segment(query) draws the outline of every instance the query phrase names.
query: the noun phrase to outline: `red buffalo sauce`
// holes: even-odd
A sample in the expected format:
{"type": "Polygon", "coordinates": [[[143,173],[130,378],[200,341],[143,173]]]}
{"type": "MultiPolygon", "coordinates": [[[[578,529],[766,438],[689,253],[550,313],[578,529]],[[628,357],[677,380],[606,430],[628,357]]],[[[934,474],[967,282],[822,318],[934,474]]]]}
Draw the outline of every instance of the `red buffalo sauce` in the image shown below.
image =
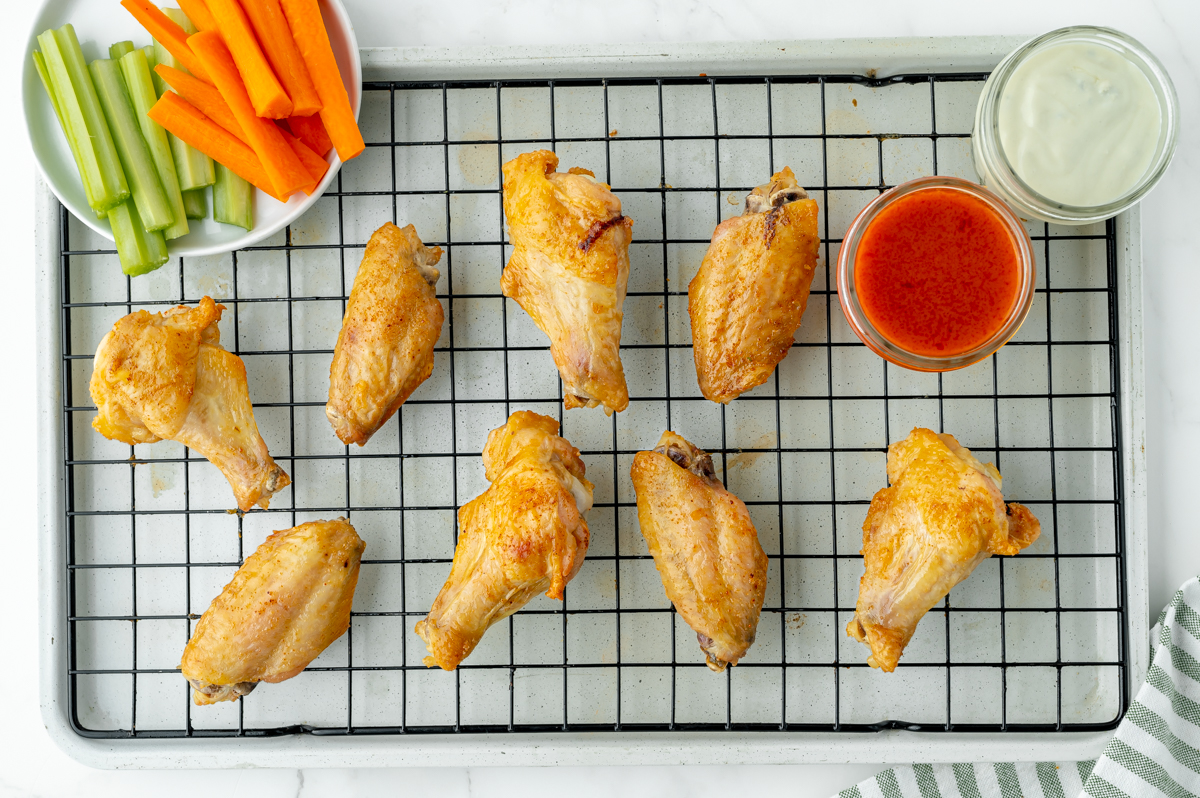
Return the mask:
{"type": "Polygon", "coordinates": [[[854,286],[862,311],[879,334],[903,350],[926,357],[949,357],[974,350],[1002,329],[1018,298],[1021,276],[1016,242],[998,213],[981,200],[960,190],[933,187],[902,195],[878,213],[861,235],[854,258],[854,286]]]}

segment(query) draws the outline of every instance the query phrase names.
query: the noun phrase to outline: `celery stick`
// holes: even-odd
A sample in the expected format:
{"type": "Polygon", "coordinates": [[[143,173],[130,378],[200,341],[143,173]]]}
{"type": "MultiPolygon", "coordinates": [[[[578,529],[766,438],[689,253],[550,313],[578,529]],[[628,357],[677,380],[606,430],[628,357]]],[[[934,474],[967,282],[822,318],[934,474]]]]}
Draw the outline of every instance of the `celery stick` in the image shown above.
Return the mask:
{"type": "Polygon", "coordinates": [[[174,216],[130,100],[119,66],[116,61],[101,59],[90,63],[91,73],[107,120],[110,125],[121,163],[124,168],[139,215],[149,231],[163,230],[173,224],[174,216]]]}
{"type": "Polygon", "coordinates": [[[118,62],[145,142],[149,150],[162,186],[172,210],[174,222],[162,231],[164,238],[169,241],[187,234],[189,227],[174,161],[165,130],[146,115],[157,101],[145,53],[132,49],[118,62]]]}
{"type": "Polygon", "coordinates": [[[116,243],[122,270],[126,275],[135,276],[145,274],[158,268],[166,262],[169,257],[164,238],[160,232],[147,232],[137,210],[136,203],[131,199],[109,210],[109,218],[116,243]]]}
{"type": "MultiPolygon", "coordinates": [[[[62,57],[72,86],[77,95],[92,142],[96,150],[104,181],[97,189],[114,204],[130,197],[130,189],[107,123],[73,26],[68,23],[52,33],[62,57]]],[[[101,212],[107,210],[107,206],[102,203],[101,212]]]]}
{"type": "Polygon", "coordinates": [[[118,60],[128,53],[135,49],[132,41],[123,41],[112,44],[109,49],[109,57],[114,60],[118,60]]]}
{"type": "Polygon", "coordinates": [[[217,180],[213,187],[214,205],[214,218],[217,222],[239,226],[247,230],[253,229],[253,203],[254,189],[251,184],[225,167],[218,163],[216,167],[217,180]]]}
{"type": "Polygon", "coordinates": [[[206,219],[208,216],[207,188],[202,188],[183,192],[183,201],[187,218],[197,220],[206,219]]]}
{"type": "Polygon", "coordinates": [[[171,59],[170,54],[156,42],[145,49],[147,54],[147,60],[153,76],[153,80],[156,93],[160,98],[170,88],[162,78],[156,72],[155,67],[160,63],[175,66],[169,59],[171,59]]]}
{"type": "Polygon", "coordinates": [[[84,183],[85,193],[89,199],[89,205],[95,193],[94,187],[89,184],[89,174],[85,167],[83,156],[79,149],[74,138],[68,134],[68,123],[64,116],[60,102],[55,93],[42,54],[35,49],[32,54],[36,69],[48,95],[57,118],[67,140],[81,177],[84,183]]]}
{"type": "MultiPolygon", "coordinates": [[[[172,133],[168,135],[175,161],[181,188],[184,192],[209,186],[215,183],[214,163],[208,156],[178,139],[172,133]]],[[[182,66],[168,51],[155,41],[153,63],[166,65],[183,70],[182,66]]],[[[154,78],[157,93],[160,97],[169,89],[156,72],[154,78]]]]}
{"type": "MultiPolygon", "coordinates": [[[[61,113],[65,133],[77,158],[77,163],[89,205],[96,211],[102,211],[128,198],[129,190],[86,67],[75,69],[77,58],[71,44],[78,46],[72,31],[70,37],[49,29],[38,36],[38,40],[52,99],[61,113]]],[[[63,31],[71,29],[68,24],[63,31]]]]}
{"type": "Polygon", "coordinates": [[[161,8],[163,14],[184,29],[185,33],[189,36],[196,34],[198,30],[188,16],[179,8],[161,8]]]}
{"type": "MultiPolygon", "coordinates": [[[[206,196],[209,187],[216,178],[216,174],[212,173],[212,160],[207,156],[176,138],[173,133],[167,133],[167,142],[170,147],[170,156],[175,164],[175,177],[184,196],[184,215],[188,218],[209,218],[209,205],[206,196]],[[203,184],[198,187],[189,187],[196,183],[203,184]]],[[[141,49],[146,56],[146,64],[154,81],[155,96],[160,97],[169,89],[167,85],[154,69],[158,59],[157,44],[149,44],[141,49]]],[[[168,56],[167,50],[161,51],[168,56]]]]}
{"type": "Polygon", "coordinates": [[[211,158],[182,141],[172,134],[168,134],[182,190],[187,191],[205,188],[215,183],[214,163],[211,158]]]}

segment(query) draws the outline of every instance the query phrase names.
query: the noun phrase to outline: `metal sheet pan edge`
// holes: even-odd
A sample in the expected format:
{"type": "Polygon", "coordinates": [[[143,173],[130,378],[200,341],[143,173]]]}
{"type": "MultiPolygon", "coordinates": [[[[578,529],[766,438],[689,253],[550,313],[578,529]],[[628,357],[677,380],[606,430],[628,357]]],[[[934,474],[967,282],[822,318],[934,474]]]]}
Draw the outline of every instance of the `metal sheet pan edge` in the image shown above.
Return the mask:
{"type": "Polygon", "coordinates": [[[881,78],[910,71],[932,71],[951,73],[990,71],[1006,54],[1030,37],[1022,36],[975,36],[971,37],[912,37],[742,42],[603,44],[559,46],[510,46],[362,48],[363,80],[494,80],[499,79],[733,75],[751,75],[777,73],[857,74],[881,78]]]}
{"type": "MultiPolygon", "coordinates": [[[[264,739],[93,740],[76,735],[67,716],[64,609],[66,597],[60,564],[65,555],[63,480],[57,454],[62,451],[60,345],[57,300],[60,288],[55,254],[59,231],[54,197],[39,179],[36,188],[36,249],[38,348],[38,441],[40,701],[44,723],[53,740],[70,756],[93,767],[121,769],[288,767],[690,764],[1007,761],[1087,759],[1099,754],[1111,733],[1020,733],[1002,734],[882,732],[871,734],[791,733],[576,733],[356,738],[305,735],[264,739]]],[[[521,77],[721,73],[781,71],[865,73],[864,63],[880,77],[915,69],[953,72],[989,69],[1023,37],[969,37],[937,39],[838,40],[784,43],[603,46],[604,55],[577,48],[404,48],[363,51],[364,80],[521,77]]],[[[1134,692],[1144,679],[1149,659],[1145,429],[1140,218],[1137,208],[1118,218],[1118,274],[1123,305],[1119,329],[1123,410],[1128,605],[1128,688],[1134,692]]]]}

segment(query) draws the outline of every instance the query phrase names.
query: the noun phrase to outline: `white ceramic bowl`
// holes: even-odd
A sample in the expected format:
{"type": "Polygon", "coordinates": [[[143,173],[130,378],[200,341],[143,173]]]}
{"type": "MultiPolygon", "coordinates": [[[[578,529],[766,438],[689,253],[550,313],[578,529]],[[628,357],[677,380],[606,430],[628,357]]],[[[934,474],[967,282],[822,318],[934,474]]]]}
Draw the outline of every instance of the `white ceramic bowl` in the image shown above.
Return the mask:
{"type": "MultiPolygon", "coordinates": [[[[46,182],[57,197],[77,218],[111,241],[112,235],[107,221],[98,219],[89,207],[73,157],[33,63],[32,55],[39,33],[69,23],[73,24],[87,60],[106,57],[110,43],[131,39],[138,47],[151,43],[151,37],[117,0],[44,0],[28,38],[23,64],[22,91],[27,134],[33,151],[46,182]]],[[[327,157],[331,167],[313,195],[296,194],[285,205],[257,190],[255,202],[255,227],[250,231],[211,220],[211,192],[209,205],[210,219],[190,221],[191,233],[167,244],[172,257],[219,254],[255,244],[285,227],[305,212],[334,180],[342,163],[333,149],[327,157]]],[[[361,64],[356,37],[349,17],[341,0],[319,0],[324,22],[357,119],[361,102],[361,64]]],[[[160,6],[173,6],[172,0],[159,0],[160,6]]]]}

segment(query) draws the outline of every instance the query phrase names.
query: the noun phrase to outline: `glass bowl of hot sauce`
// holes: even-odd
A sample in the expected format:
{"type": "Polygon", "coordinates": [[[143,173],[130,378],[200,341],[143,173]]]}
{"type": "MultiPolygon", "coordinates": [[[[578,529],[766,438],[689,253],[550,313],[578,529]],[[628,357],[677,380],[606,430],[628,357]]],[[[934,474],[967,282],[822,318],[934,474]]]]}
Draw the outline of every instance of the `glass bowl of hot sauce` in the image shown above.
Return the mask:
{"type": "Polygon", "coordinates": [[[847,229],[838,258],[837,279],[840,304],[852,329],[871,350],[892,363],[914,370],[932,372],[950,371],[974,364],[999,350],[1018,331],[1032,305],[1036,275],[1035,257],[1027,230],[1008,205],[986,188],[963,179],[939,176],[914,179],[884,192],[865,207],[847,229]]]}

